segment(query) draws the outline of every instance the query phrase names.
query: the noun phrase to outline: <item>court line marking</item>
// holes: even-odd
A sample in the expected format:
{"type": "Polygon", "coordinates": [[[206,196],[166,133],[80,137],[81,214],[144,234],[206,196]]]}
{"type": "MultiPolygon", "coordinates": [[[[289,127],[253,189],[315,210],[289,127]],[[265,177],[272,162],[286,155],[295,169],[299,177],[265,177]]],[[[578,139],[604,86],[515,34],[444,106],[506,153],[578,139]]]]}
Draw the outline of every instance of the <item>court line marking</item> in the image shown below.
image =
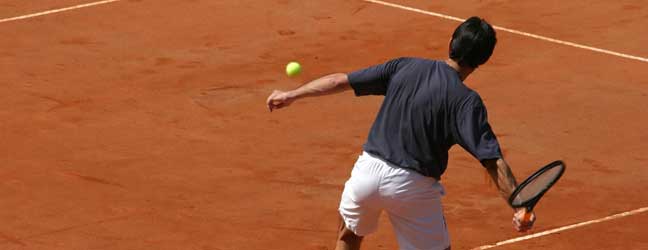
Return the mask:
{"type": "MultiPolygon", "coordinates": [[[[636,56],[631,55],[613,51],[604,49],[597,48],[589,46],[561,40],[539,35],[498,26],[493,25],[494,29],[503,31],[519,35],[533,38],[553,43],[569,46],[592,51],[601,53],[620,57],[644,62],[648,62],[648,58],[636,56]]],[[[460,18],[439,13],[428,11],[393,3],[377,0],[363,0],[363,1],[381,5],[404,10],[418,13],[437,17],[454,21],[463,22],[465,19],[460,18]]]]}
{"type": "Polygon", "coordinates": [[[67,11],[73,10],[90,7],[100,5],[116,2],[121,1],[123,0],[105,0],[103,1],[94,2],[83,4],[81,4],[73,6],[62,8],[49,10],[20,16],[8,18],[0,19],[0,23],[15,21],[25,19],[57,13],[67,11]]]}
{"type": "Polygon", "coordinates": [[[616,219],[628,216],[641,213],[648,211],[648,207],[645,207],[633,210],[616,214],[602,218],[565,226],[533,234],[502,241],[489,245],[485,245],[471,249],[474,250],[481,250],[488,249],[503,245],[509,244],[526,240],[552,234],[559,232],[589,225],[602,222],[616,219]]]}

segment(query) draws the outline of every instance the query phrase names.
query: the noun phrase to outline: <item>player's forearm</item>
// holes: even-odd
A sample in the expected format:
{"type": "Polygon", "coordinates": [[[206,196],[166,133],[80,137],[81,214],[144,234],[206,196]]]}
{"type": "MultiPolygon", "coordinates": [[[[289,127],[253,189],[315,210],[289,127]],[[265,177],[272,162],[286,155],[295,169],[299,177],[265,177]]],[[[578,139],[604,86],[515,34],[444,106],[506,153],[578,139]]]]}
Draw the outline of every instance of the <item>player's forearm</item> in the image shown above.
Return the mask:
{"type": "Polygon", "coordinates": [[[296,99],[304,97],[317,96],[326,95],[341,92],[347,90],[351,88],[349,84],[347,75],[343,73],[337,73],[335,74],[327,75],[312,81],[290,92],[291,95],[296,99]]]}
{"type": "Polygon", "coordinates": [[[482,162],[482,163],[487,170],[489,175],[496,184],[499,192],[502,197],[507,201],[511,194],[514,190],[517,185],[517,182],[510,168],[503,158],[499,158],[501,159],[486,160],[482,162]]]}

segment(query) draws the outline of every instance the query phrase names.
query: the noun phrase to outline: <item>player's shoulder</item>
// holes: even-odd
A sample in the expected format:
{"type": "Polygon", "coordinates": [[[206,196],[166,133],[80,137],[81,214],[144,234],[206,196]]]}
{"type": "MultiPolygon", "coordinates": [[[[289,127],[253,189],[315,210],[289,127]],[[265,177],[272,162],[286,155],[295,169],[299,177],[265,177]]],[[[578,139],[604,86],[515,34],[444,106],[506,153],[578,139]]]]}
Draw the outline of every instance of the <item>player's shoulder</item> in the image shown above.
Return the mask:
{"type": "Polygon", "coordinates": [[[483,101],[481,95],[476,91],[472,89],[468,88],[467,87],[468,91],[466,94],[465,99],[469,102],[477,104],[479,104],[483,103],[483,101]]]}
{"type": "Polygon", "coordinates": [[[430,64],[436,64],[440,62],[439,60],[430,59],[426,58],[418,57],[410,57],[404,56],[406,57],[400,57],[393,59],[403,62],[413,63],[430,64]]]}
{"type": "Polygon", "coordinates": [[[419,57],[403,56],[401,57],[396,57],[389,60],[391,62],[411,63],[431,64],[436,64],[443,61],[431,59],[419,57]]]}
{"type": "Polygon", "coordinates": [[[480,94],[476,91],[472,89],[468,88],[467,87],[467,92],[465,92],[460,105],[466,108],[468,107],[473,108],[485,108],[485,106],[482,98],[480,94]]]}
{"type": "Polygon", "coordinates": [[[438,66],[442,61],[424,58],[418,57],[398,57],[390,60],[388,64],[395,66],[400,69],[407,69],[410,71],[427,71],[432,70],[438,68],[438,66]]]}
{"type": "Polygon", "coordinates": [[[448,93],[451,93],[452,98],[454,104],[460,107],[468,107],[483,106],[483,102],[480,94],[476,91],[470,88],[462,83],[455,84],[448,93]]]}

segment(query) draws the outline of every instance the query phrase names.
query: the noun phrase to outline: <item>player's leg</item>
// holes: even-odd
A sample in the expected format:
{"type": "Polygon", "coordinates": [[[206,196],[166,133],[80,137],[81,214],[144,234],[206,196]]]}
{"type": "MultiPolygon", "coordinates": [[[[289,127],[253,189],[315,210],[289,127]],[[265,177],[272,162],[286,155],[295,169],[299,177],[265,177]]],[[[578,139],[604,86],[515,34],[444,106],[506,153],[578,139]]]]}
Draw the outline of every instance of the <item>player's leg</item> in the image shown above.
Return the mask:
{"type": "Polygon", "coordinates": [[[442,207],[441,199],[444,194],[444,188],[433,178],[425,177],[415,172],[402,169],[394,168],[392,172],[389,176],[384,178],[381,188],[385,191],[380,193],[387,198],[385,202],[385,209],[388,214],[401,250],[445,250],[450,248],[450,243],[442,207]]]}
{"type": "Polygon", "coordinates": [[[346,228],[344,221],[340,216],[340,224],[338,232],[338,236],[335,250],[356,250],[360,249],[360,247],[363,237],[357,235],[352,231],[346,228]]]}
{"type": "Polygon", "coordinates": [[[380,182],[380,163],[364,154],[359,158],[355,164],[350,178],[345,184],[340,203],[339,210],[341,221],[336,249],[340,250],[345,249],[359,249],[363,236],[374,232],[377,228],[379,216],[382,211],[382,207],[378,190],[378,186],[380,182]]]}

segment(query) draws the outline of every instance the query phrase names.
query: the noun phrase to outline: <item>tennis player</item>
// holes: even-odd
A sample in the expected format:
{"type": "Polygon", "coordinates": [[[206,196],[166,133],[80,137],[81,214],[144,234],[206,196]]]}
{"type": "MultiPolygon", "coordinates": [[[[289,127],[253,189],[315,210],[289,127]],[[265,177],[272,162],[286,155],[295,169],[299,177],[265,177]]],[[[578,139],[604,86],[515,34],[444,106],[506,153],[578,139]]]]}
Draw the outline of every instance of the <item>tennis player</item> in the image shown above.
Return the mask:
{"type": "MultiPolygon", "coordinates": [[[[448,151],[454,144],[458,144],[479,160],[495,183],[502,197],[506,200],[517,185],[515,178],[502,155],[499,143],[488,122],[486,108],[479,94],[464,84],[465,79],[476,69],[490,58],[496,43],[496,33],[490,24],[478,17],[471,17],[457,27],[449,44],[449,58],[445,60],[430,60],[418,58],[397,58],[378,65],[356,71],[349,74],[340,73],[324,76],[291,91],[275,91],[266,99],[270,111],[288,106],[299,98],[331,94],[353,89],[356,96],[371,95],[385,95],[384,100],[363,147],[364,151],[355,163],[350,179],[346,182],[339,207],[341,221],[336,250],[359,249],[362,238],[376,230],[380,213],[385,210],[393,226],[401,250],[439,250],[450,249],[450,242],[441,204],[444,188],[439,182],[448,162],[448,151]]],[[[529,222],[522,222],[525,211],[519,210],[513,213],[513,225],[519,231],[529,230],[536,218],[533,214],[529,222]]]]}

